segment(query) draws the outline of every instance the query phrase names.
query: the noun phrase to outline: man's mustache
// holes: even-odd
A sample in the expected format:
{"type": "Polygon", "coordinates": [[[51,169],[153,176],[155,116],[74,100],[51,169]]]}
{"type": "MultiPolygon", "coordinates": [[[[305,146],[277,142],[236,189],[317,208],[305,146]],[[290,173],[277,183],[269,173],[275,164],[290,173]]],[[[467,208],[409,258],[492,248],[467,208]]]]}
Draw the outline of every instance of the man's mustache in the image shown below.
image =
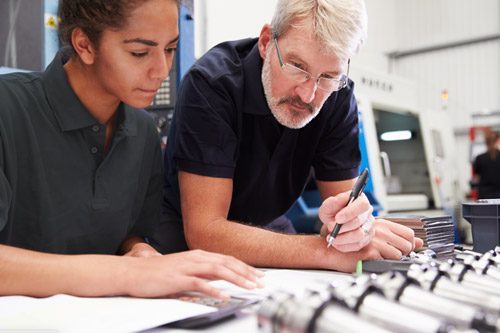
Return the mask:
{"type": "Polygon", "coordinates": [[[312,113],[314,109],[313,105],[308,103],[304,103],[298,96],[293,97],[289,96],[285,97],[284,97],[279,100],[278,105],[286,103],[294,104],[307,109],[308,111],[312,113]]]}

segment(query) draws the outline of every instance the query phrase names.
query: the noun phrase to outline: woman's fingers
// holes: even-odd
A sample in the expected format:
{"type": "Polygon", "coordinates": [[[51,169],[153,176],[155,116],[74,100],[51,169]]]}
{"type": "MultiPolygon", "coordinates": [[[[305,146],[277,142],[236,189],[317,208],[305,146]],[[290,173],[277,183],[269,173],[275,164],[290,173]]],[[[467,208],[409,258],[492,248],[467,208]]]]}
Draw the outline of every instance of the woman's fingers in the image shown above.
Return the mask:
{"type": "MultiPolygon", "coordinates": [[[[200,250],[194,250],[192,255],[194,260],[199,263],[204,264],[213,264],[211,271],[215,271],[220,267],[226,268],[245,279],[252,281],[257,283],[261,277],[263,277],[264,273],[253,267],[231,256],[208,252],[200,250]]],[[[215,272],[216,277],[217,272],[215,272]]]]}

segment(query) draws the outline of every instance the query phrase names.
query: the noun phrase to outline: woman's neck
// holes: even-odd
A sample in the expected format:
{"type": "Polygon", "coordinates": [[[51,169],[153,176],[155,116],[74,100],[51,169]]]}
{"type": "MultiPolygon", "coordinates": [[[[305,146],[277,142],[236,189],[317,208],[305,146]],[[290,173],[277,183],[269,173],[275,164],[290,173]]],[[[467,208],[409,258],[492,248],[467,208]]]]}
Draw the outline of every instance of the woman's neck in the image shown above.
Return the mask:
{"type": "Polygon", "coordinates": [[[94,78],[92,72],[77,59],[75,58],[70,58],[64,67],[69,83],[71,87],[82,103],[99,123],[107,125],[114,120],[116,111],[120,102],[117,98],[106,93],[102,87],[94,78]]]}

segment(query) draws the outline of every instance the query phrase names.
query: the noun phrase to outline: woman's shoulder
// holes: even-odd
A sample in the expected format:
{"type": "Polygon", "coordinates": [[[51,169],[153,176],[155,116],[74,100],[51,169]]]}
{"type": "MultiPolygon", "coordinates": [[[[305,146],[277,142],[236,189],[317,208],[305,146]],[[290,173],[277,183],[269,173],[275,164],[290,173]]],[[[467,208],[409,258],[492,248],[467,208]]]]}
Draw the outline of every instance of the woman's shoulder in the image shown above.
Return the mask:
{"type": "Polygon", "coordinates": [[[41,99],[45,96],[40,78],[40,73],[30,72],[18,72],[14,73],[4,74],[0,75],[0,99],[2,106],[0,109],[2,114],[4,114],[13,107],[17,107],[20,105],[25,105],[26,103],[30,103],[37,99],[41,99]]]}

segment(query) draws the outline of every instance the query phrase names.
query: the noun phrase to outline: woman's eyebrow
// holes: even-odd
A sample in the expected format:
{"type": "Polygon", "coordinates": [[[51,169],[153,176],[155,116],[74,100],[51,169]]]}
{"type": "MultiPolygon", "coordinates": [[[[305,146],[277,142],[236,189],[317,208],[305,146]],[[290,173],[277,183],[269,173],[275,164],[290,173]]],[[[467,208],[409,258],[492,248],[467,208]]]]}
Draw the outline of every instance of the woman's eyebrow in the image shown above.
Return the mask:
{"type": "Polygon", "coordinates": [[[128,39],[123,41],[123,43],[127,44],[132,43],[138,43],[143,44],[149,46],[158,46],[158,43],[154,41],[141,38],[134,38],[132,39],[128,39]]]}
{"type": "MultiPolygon", "coordinates": [[[[157,41],[156,43],[155,41],[142,38],[134,38],[132,39],[128,39],[123,41],[123,43],[127,44],[132,43],[138,43],[143,44],[149,46],[157,46],[159,45],[157,41]]],[[[179,39],[179,35],[178,35],[172,39],[168,44],[171,44],[177,42],[179,39]]]]}

